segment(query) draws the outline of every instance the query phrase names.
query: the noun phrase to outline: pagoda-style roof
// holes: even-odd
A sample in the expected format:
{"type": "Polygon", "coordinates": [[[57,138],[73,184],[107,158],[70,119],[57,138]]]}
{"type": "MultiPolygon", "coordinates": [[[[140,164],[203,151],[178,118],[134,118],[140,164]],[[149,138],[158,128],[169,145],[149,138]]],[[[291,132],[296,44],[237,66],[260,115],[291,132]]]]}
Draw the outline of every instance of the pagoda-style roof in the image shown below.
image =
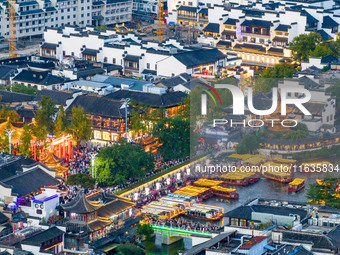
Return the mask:
{"type": "Polygon", "coordinates": [[[84,191],[81,190],[76,197],[72,201],[62,205],[62,208],[67,211],[73,213],[81,214],[85,214],[93,212],[99,209],[101,206],[88,200],[85,195],[84,191]]]}
{"type": "Polygon", "coordinates": [[[128,199],[112,194],[104,192],[97,192],[86,196],[84,192],[80,191],[75,199],[68,203],[64,205],[62,205],[63,209],[69,212],[74,213],[78,213],[83,214],[90,213],[94,211],[98,211],[98,216],[103,220],[110,220],[110,217],[119,213],[125,210],[134,206],[135,204],[128,199]]]}
{"type": "Polygon", "coordinates": [[[51,151],[49,151],[45,157],[41,159],[40,160],[41,163],[45,164],[49,168],[57,170],[57,176],[63,176],[65,172],[69,171],[68,170],[68,168],[61,165],[61,164],[63,161],[64,160],[59,158],[51,151]]]}

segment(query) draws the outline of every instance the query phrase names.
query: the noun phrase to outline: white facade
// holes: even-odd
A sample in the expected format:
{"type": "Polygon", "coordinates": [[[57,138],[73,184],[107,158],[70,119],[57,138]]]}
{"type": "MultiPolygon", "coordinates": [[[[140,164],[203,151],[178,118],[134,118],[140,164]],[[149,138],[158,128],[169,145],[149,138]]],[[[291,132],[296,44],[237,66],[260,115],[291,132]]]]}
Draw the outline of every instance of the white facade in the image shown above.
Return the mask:
{"type": "MultiPolygon", "coordinates": [[[[141,74],[144,70],[151,71],[159,76],[174,76],[185,72],[190,74],[202,72],[179,63],[173,56],[178,53],[186,52],[190,51],[174,39],[170,39],[160,44],[153,42],[144,42],[133,34],[121,35],[112,30],[107,30],[101,33],[93,32],[93,28],[86,28],[81,30],[68,27],[61,31],[54,29],[47,29],[44,33],[45,42],[41,46],[40,55],[52,57],[62,60],[66,56],[72,56],[76,59],[82,59],[97,62],[121,65],[124,73],[141,74]],[[54,47],[54,51],[49,51],[47,56],[47,47],[54,47]]],[[[236,57],[231,54],[228,61],[217,62],[214,60],[207,64],[206,69],[217,70],[218,65],[226,66],[228,65],[235,65],[236,57]]]]}
{"type": "Polygon", "coordinates": [[[59,204],[59,200],[60,194],[56,192],[58,190],[54,189],[46,187],[42,193],[34,197],[31,201],[31,202],[30,206],[20,206],[20,207],[24,212],[30,216],[37,217],[43,219],[43,218],[47,221],[50,217],[57,214],[56,208],[59,204]]]}
{"type": "MultiPolygon", "coordinates": [[[[62,27],[66,25],[83,27],[87,25],[109,25],[126,22],[132,20],[132,0],[105,0],[101,1],[89,0],[24,0],[16,3],[15,8],[17,14],[16,19],[16,34],[18,38],[34,36],[41,36],[45,28],[51,27],[52,28],[62,27]]],[[[8,36],[8,27],[7,2],[0,2],[0,36],[7,38],[8,36]]]]}

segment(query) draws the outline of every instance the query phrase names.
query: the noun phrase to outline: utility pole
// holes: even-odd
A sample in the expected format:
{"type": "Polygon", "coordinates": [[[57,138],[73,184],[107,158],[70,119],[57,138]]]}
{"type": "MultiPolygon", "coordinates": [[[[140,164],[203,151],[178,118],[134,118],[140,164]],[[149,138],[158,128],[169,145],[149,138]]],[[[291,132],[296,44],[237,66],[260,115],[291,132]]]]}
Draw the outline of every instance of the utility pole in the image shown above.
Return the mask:
{"type": "Polygon", "coordinates": [[[13,134],[14,130],[8,129],[6,129],[6,133],[9,139],[9,153],[11,156],[11,138],[13,134]]]}

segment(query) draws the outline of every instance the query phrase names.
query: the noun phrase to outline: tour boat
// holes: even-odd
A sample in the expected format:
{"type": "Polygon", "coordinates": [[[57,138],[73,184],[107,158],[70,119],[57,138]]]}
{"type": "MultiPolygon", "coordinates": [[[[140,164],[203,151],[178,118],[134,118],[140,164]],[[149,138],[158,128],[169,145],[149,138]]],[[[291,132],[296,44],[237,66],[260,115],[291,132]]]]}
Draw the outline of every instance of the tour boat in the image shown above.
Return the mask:
{"type": "Polygon", "coordinates": [[[303,179],[295,178],[291,183],[290,181],[288,188],[288,192],[297,192],[304,188],[305,186],[305,179],[303,179]]]}
{"type": "Polygon", "coordinates": [[[211,193],[210,188],[193,186],[189,185],[184,187],[183,187],[180,189],[174,192],[174,193],[182,195],[186,195],[190,196],[195,197],[199,200],[197,201],[202,201],[208,199],[212,196],[212,191],[211,193]]]}
{"type": "Polygon", "coordinates": [[[269,161],[262,165],[262,174],[265,178],[276,181],[282,183],[288,183],[292,181],[291,172],[291,165],[289,164],[281,164],[270,161],[269,161]]]}
{"type": "Polygon", "coordinates": [[[186,207],[185,214],[186,216],[198,219],[209,220],[218,220],[222,218],[224,213],[224,209],[222,207],[207,205],[196,203],[189,207],[186,207]]]}
{"type": "Polygon", "coordinates": [[[259,179],[254,172],[247,172],[238,171],[234,172],[230,172],[226,174],[221,175],[219,179],[223,180],[224,184],[242,186],[246,186],[249,184],[251,184],[257,182],[259,179]]]}
{"type": "Polygon", "coordinates": [[[214,195],[217,196],[225,198],[237,199],[239,198],[239,194],[237,193],[235,188],[229,188],[218,186],[214,186],[211,188],[214,195]]]}
{"type": "Polygon", "coordinates": [[[291,159],[286,159],[277,157],[272,160],[276,163],[285,164],[297,165],[296,164],[297,160],[291,159]]]}
{"type": "Polygon", "coordinates": [[[208,187],[208,188],[213,186],[217,186],[221,184],[222,183],[224,182],[222,181],[216,180],[204,179],[200,179],[196,181],[192,184],[195,186],[202,187],[208,187]]]}
{"type": "Polygon", "coordinates": [[[142,207],[141,213],[145,216],[151,217],[165,217],[169,219],[173,218],[183,213],[185,207],[182,205],[166,202],[168,201],[164,201],[156,202],[154,201],[142,207]]]}

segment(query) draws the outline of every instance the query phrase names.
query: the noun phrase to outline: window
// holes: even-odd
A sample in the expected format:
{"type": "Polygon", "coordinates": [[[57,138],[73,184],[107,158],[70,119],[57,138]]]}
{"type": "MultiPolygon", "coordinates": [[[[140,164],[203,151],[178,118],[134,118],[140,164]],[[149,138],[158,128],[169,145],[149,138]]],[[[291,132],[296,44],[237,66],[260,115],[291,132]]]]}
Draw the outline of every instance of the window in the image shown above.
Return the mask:
{"type": "Polygon", "coordinates": [[[236,218],[231,218],[231,226],[238,226],[238,219],[236,218]]]}
{"type": "Polygon", "coordinates": [[[147,63],[147,69],[150,69],[150,63],[147,63]]]}
{"type": "Polygon", "coordinates": [[[112,64],[116,64],[116,59],[114,57],[112,62],[114,63],[112,64]]]}
{"type": "Polygon", "coordinates": [[[42,214],[42,210],[39,209],[37,210],[36,211],[37,214],[42,214]]]}

